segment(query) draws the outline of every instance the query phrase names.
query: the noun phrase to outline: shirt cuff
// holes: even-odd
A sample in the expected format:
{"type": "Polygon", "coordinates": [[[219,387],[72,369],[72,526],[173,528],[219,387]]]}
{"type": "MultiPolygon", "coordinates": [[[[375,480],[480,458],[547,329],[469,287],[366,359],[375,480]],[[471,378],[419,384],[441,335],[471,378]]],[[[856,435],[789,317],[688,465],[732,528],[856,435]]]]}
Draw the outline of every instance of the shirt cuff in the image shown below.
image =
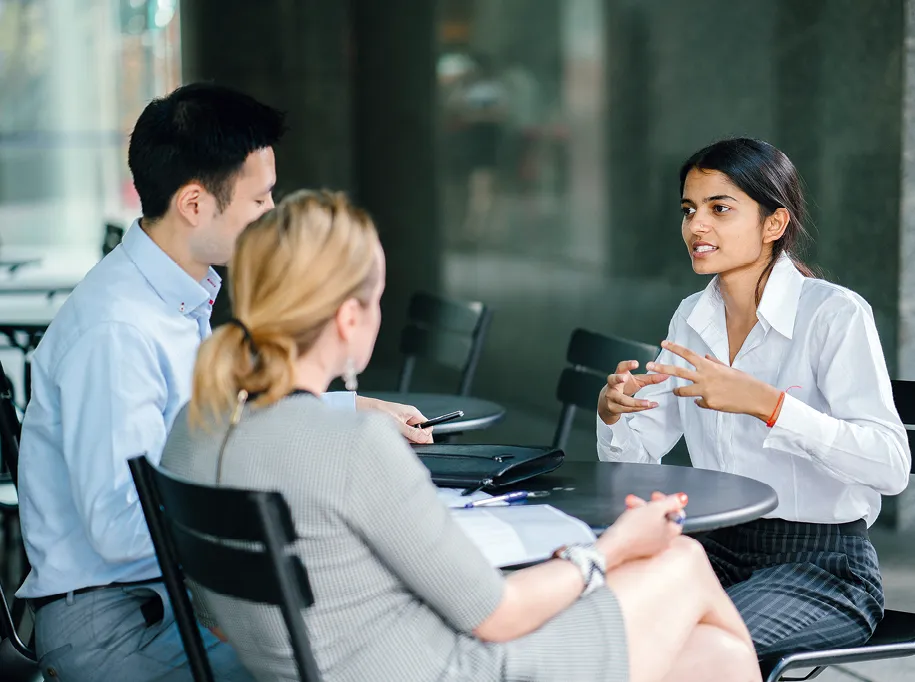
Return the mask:
{"type": "Polygon", "coordinates": [[[778,417],[764,442],[762,447],[777,449],[811,460],[812,456],[807,445],[812,442],[832,442],[836,436],[834,427],[829,419],[823,419],[826,415],[787,393],[786,394],[778,417]]]}
{"type": "Polygon", "coordinates": [[[625,417],[621,417],[614,426],[607,425],[598,414],[597,419],[597,431],[598,453],[601,460],[615,459],[617,455],[622,454],[626,449],[630,442],[628,424],[625,423],[625,417]]]}
{"type": "Polygon", "coordinates": [[[356,392],[331,392],[329,393],[324,393],[321,397],[325,404],[334,409],[356,411],[356,392]]]}

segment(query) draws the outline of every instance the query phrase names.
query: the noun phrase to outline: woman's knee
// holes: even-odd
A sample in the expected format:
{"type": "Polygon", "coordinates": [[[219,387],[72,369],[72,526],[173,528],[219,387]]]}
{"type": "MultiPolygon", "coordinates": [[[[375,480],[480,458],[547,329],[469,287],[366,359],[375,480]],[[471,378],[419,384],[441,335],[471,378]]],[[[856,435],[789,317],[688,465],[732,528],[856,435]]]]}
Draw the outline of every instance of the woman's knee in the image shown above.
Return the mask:
{"type": "Polygon", "coordinates": [[[704,548],[699,542],[692,538],[685,536],[679,536],[672,541],[668,551],[679,560],[694,568],[703,569],[710,568],[709,560],[704,548]]]}
{"type": "Polygon", "coordinates": [[[713,628],[709,631],[710,636],[706,638],[703,655],[708,670],[715,670],[715,680],[727,680],[735,682],[760,682],[761,674],[756,655],[752,648],[735,636],[717,628],[713,628]]]}
{"type": "Polygon", "coordinates": [[[667,551],[671,559],[679,564],[679,570],[685,575],[689,575],[695,580],[707,581],[710,586],[720,587],[720,583],[713,569],[703,546],[697,541],[684,535],[673,539],[670,547],[667,551]]]}

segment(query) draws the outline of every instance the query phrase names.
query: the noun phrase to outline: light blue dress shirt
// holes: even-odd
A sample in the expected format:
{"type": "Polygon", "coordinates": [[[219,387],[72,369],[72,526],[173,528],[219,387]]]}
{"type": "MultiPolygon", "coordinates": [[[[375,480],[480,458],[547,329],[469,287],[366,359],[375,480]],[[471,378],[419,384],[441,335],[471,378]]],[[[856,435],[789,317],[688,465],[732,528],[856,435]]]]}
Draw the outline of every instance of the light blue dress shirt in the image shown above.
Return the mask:
{"type": "MultiPolygon", "coordinates": [[[[161,574],[126,460],[143,452],[157,464],[176,414],[191,396],[193,367],[199,345],[210,333],[210,313],[221,282],[212,268],[202,282],[194,281],[134,223],[124,236],[123,242],[89,272],[57,314],[32,358],[32,394],[22,424],[19,481],[20,514],[26,549],[32,569],[16,596],[30,598],[63,593],[85,587],[157,577],[161,574]]],[[[325,401],[354,409],[354,393],[326,394],[325,401]]]]}

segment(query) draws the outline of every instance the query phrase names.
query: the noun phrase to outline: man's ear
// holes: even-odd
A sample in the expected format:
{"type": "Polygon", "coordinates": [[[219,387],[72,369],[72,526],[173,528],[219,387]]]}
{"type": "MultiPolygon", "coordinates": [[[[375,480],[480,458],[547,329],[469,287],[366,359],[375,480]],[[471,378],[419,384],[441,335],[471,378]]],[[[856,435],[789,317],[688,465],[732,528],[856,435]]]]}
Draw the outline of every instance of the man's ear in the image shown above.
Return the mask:
{"type": "Polygon", "coordinates": [[[176,212],[180,215],[191,225],[195,227],[199,224],[205,209],[205,205],[211,198],[209,194],[201,184],[193,182],[179,188],[173,199],[176,212]]]}

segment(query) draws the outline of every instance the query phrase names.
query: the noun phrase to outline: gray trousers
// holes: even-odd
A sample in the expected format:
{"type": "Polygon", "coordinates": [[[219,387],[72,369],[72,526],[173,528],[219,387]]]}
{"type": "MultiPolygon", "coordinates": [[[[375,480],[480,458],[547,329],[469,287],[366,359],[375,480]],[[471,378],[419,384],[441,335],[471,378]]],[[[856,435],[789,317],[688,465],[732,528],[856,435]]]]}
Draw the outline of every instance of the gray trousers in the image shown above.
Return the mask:
{"type": "MultiPolygon", "coordinates": [[[[190,682],[192,677],[169,598],[163,583],[138,586],[114,587],[77,595],[51,603],[38,610],[35,617],[36,648],[42,673],[49,682],[109,682],[116,680],[135,682],[190,682]],[[145,604],[156,610],[161,603],[163,618],[148,626],[141,608],[145,604]]],[[[221,642],[205,628],[201,627],[201,634],[215,679],[228,682],[253,682],[253,678],[241,665],[231,647],[221,642]]]]}

